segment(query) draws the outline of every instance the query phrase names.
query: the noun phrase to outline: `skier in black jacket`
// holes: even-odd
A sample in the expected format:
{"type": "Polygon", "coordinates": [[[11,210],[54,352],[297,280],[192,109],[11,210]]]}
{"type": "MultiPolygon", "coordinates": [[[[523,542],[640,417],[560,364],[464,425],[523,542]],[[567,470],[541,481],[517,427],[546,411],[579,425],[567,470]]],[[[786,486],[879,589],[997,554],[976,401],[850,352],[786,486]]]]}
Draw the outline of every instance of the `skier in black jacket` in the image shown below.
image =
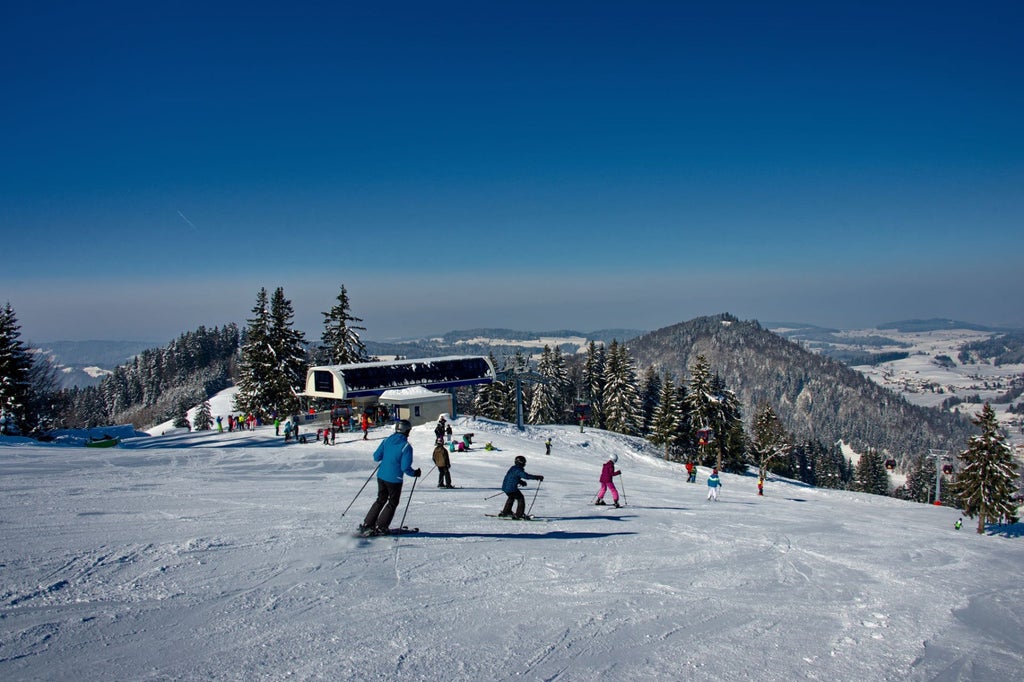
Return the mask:
{"type": "Polygon", "coordinates": [[[507,471],[503,481],[502,489],[508,496],[503,509],[497,516],[504,517],[511,517],[515,519],[523,519],[525,512],[525,498],[518,488],[526,485],[525,479],[531,479],[541,481],[545,480],[542,475],[530,475],[524,469],[527,460],[522,456],[516,456],[514,465],[507,471]],[[516,513],[512,513],[512,504],[516,502],[516,513]]]}

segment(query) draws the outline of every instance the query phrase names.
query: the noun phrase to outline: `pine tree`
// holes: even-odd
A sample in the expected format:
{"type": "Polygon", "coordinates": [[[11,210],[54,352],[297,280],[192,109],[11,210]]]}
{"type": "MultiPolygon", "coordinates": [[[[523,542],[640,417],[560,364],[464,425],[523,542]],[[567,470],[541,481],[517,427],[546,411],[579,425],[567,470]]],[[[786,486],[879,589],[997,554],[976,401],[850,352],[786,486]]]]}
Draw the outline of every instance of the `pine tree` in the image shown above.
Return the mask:
{"type": "Polygon", "coordinates": [[[606,429],[627,435],[637,435],[640,427],[640,401],[635,366],[624,345],[613,340],[607,352],[605,367],[604,406],[606,429]]]}
{"type": "Polygon", "coordinates": [[[583,379],[586,398],[591,408],[590,424],[598,428],[605,428],[605,376],[606,350],[603,344],[599,345],[592,340],[588,343],[586,358],[583,371],[583,379]]]}
{"type": "MultiPolygon", "coordinates": [[[[238,389],[234,399],[234,408],[244,414],[252,414],[262,417],[272,414],[273,407],[270,402],[276,380],[277,366],[276,356],[270,344],[270,319],[269,300],[265,287],[258,291],[256,303],[252,310],[254,317],[247,320],[248,324],[242,341],[241,360],[239,368],[238,389]]],[[[285,412],[278,412],[277,415],[284,416],[285,412]]]]}
{"type": "Polygon", "coordinates": [[[660,389],[657,403],[654,408],[651,419],[649,440],[656,445],[663,446],[666,460],[670,459],[670,449],[678,440],[681,421],[679,395],[673,379],[671,375],[667,374],[660,380],[660,389]]]}
{"type": "Polygon", "coordinates": [[[1016,504],[1013,499],[1016,493],[1017,469],[1010,446],[1006,442],[1005,434],[1000,430],[995,413],[987,401],[979,415],[971,421],[981,429],[982,433],[970,439],[966,449],[957,456],[962,466],[956,480],[955,497],[960,506],[970,518],[978,517],[977,533],[984,534],[986,523],[1014,523],[1018,520],[1016,504]]]}
{"type": "Polygon", "coordinates": [[[209,400],[204,400],[198,408],[194,417],[194,430],[199,431],[206,431],[211,429],[213,425],[213,419],[211,411],[211,406],[209,400]]]}
{"type": "Polygon", "coordinates": [[[770,466],[772,462],[784,457],[791,450],[790,443],[791,439],[786,432],[773,408],[767,403],[762,403],[755,413],[750,448],[755,464],[758,468],[760,480],[765,480],[770,466]]]}
{"type": "Polygon", "coordinates": [[[640,427],[640,434],[646,436],[651,432],[654,413],[658,404],[661,393],[661,375],[650,365],[644,372],[640,385],[641,420],[640,427]]]}
{"type": "Polygon", "coordinates": [[[534,386],[531,394],[527,421],[531,424],[552,424],[557,422],[559,414],[558,403],[561,391],[559,380],[553,365],[553,354],[549,345],[545,345],[536,371],[547,380],[539,382],[534,386]]]}
{"type": "Polygon", "coordinates": [[[928,503],[934,493],[936,474],[936,462],[934,458],[928,457],[918,457],[912,464],[907,475],[906,490],[907,499],[922,503],[928,503]]]}
{"type": "Polygon", "coordinates": [[[882,455],[876,449],[872,448],[862,454],[856,466],[854,475],[855,489],[861,492],[880,495],[888,495],[888,475],[882,455]]]}
{"type": "Polygon", "coordinates": [[[298,410],[300,406],[298,395],[304,388],[308,364],[305,350],[306,342],[302,332],[293,328],[294,311],[291,302],[285,298],[283,288],[278,287],[275,291],[270,301],[270,343],[277,360],[277,371],[276,392],[271,402],[279,414],[290,414],[298,410]]]}
{"type": "Polygon", "coordinates": [[[324,330],[321,337],[330,364],[349,364],[369,361],[369,356],[365,346],[361,339],[359,332],[365,331],[365,327],[355,325],[350,323],[362,322],[362,318],[353,317],[350,312],[350,303],[344,283],[337,298],[337,302],[329,312],[324,312],[324,330]]]}
{"type": "MultiPolygon", "coordinates": [[[[474,400],[474,412],[480,416],[498,421],[508,421],[503,413],[503,406],[507,388],[502,381],[495,381],[482,386],[477,390],[474,400]]],[[[492,353],[489,353],[489,359],[492,367],[497,367],[497,361],[492,353]]]]}
{"type": "Polygon", "coordinates": [[[31,375],[33,363],[27,347],[20,339],[20,329],[12,305],[8,302],[0,312],[0,416],[3,420],[0,432],[9,433],[27,433],[31,431],[35,420],[35,415],[30,414],[32,395],[31,375]]]}
{"type": "Polygon", "coordinates": [[[691,377],[684,407],[694,431],[693,438],[699,443],[701,439],[706,443],[699,448],[702,455],[702,464],[713,465],[723,470],[742,471],[744,467],[745,438],[739,401],[734,392],[727,389],[720,376],[712,375],[709,364],[703,355],[698,355],[690,369],[691,377]]]}

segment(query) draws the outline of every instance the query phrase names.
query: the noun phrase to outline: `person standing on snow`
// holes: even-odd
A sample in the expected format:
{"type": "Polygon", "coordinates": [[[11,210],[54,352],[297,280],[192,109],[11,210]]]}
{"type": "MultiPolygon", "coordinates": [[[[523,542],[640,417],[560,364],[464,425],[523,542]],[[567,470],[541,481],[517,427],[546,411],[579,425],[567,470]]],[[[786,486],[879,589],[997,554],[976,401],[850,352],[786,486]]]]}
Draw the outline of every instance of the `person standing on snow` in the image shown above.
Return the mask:
{"type": "Polygon", "coordinates": [[[407,439],[412,427],[410,421],[402,419],[396,424],[396,431],[378,445],[373,455],[374,461],[379,462],[377,477],[378,487],[378,495],[358,529],[361,534],[387,535],[401,495],[404,475],[417,478],[421,475],[420,468],[413,469],[413,448],[407,439]]]}
{"type": "Polygon", "coordinates": [[[445,446],[442,438],[437,438],[433,454],[433,460],[439,472],[438,488],[446,488],[450,489],[454,487],[451,483],[450,469],[451,465],[448,450],[445,446]]]}
{"type": "Polygon", "coordinates": [[[550,437],[546,439],[545,444],[545,449],[546,449],[545,453],[546,455],[550,455],[551,453],[551,449],[552,443],[550,437]]]}
{"type": "Polygon", "coordinates": [[[615,464],[618,458],[617,454],[612,453],[603,466],[600,478],[600,490],[595,505],[605,505],[604,496],[607,490],[611,491],[614,507],[619,508],[619,495],[613,480],[614,476],[621,476],[621,471],[615,469],[615,464]]]}
{"type": "Polygon", "coordinates": [[[502,489],[508,496],[503,509],[497,516],[502,517],[510,517],[514,519],[523,519],[525,515],[525,498],[517,487],[526,486],[525,478],[541,481],[545,480],[542,475],[532,475],[525,472],[526,458],[520,455],[515,458],[514,464],[507,472],[503,480],[502,489]],[[512,511],[513,502],[517,505],[514,515],[512,511]]]}
{"type": "Polygon", "coordinates": [[[685,465],[687,473],[687,482],[696,482],[696,467],[692,461],[688,461],[685,465]]]}
{"type": "Polygon", "coordinates": [[[714,468],[707,482],[709,490],[708,497],[707,499],[717,501],[718,497],[718,490],[721,486],[721,482],[719,476],[717,468],[714,468]]]}
{"type": "Polygon", "coordinates": [[[437,423],[434,431],[436,440],[441,440],[445,437],[446,427],[446,418],[442,415],[439,419],[437,423]]]}

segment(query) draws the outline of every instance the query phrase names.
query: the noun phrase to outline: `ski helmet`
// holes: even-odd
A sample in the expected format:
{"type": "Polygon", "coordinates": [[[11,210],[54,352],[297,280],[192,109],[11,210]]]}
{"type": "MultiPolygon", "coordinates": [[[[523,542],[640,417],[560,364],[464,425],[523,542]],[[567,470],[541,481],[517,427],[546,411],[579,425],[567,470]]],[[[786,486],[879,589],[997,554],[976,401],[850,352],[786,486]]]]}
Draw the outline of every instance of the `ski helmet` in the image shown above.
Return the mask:
{"type": "Polygon", "coordinates": [[[618,455],[613,453],[609,456],[609,460],[615,464],[618,460],[618,455]]]}
{"type": "Polygon", "coordinates": [[[396,432],[407,436],[410,434],[412,426],[409,421],[405,419],[400,419],[397,423],[395,428],[396,432]]]}
{"type": "Polygon", "coordinates": [[[526,462],[526,458],[525,457],[520,455],[521,456],[516,456],[515,460],[514,461],[516,465],[521,466],[525,466],[526,462]]]}

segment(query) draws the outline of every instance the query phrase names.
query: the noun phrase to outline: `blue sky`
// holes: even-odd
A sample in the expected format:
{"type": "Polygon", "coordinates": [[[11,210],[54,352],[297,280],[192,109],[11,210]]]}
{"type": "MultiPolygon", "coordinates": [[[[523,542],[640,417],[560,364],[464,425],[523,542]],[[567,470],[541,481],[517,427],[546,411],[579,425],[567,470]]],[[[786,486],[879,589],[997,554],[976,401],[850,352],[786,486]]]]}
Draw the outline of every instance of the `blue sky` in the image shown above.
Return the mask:
{"type": "Polygon", "coordinates": [[[260,287],[282,287],[296,308],[296,324],[315,339],[342,283],[373,340],[491,325],[535,330],[622,327],[652,329],[711,313],[854,327],[907,318],[952,317],[980,323],[1024,325],[1024,125],[1024,5],[1017,2],[725,2],[715,3],[392,2],[388,3],[76,3],[6,7],[0,27],[0,217],[3,239],[0,299],[11,301],[28,339],[120,338],[165,341],[196,326],[246,320],[260,287]]]}

